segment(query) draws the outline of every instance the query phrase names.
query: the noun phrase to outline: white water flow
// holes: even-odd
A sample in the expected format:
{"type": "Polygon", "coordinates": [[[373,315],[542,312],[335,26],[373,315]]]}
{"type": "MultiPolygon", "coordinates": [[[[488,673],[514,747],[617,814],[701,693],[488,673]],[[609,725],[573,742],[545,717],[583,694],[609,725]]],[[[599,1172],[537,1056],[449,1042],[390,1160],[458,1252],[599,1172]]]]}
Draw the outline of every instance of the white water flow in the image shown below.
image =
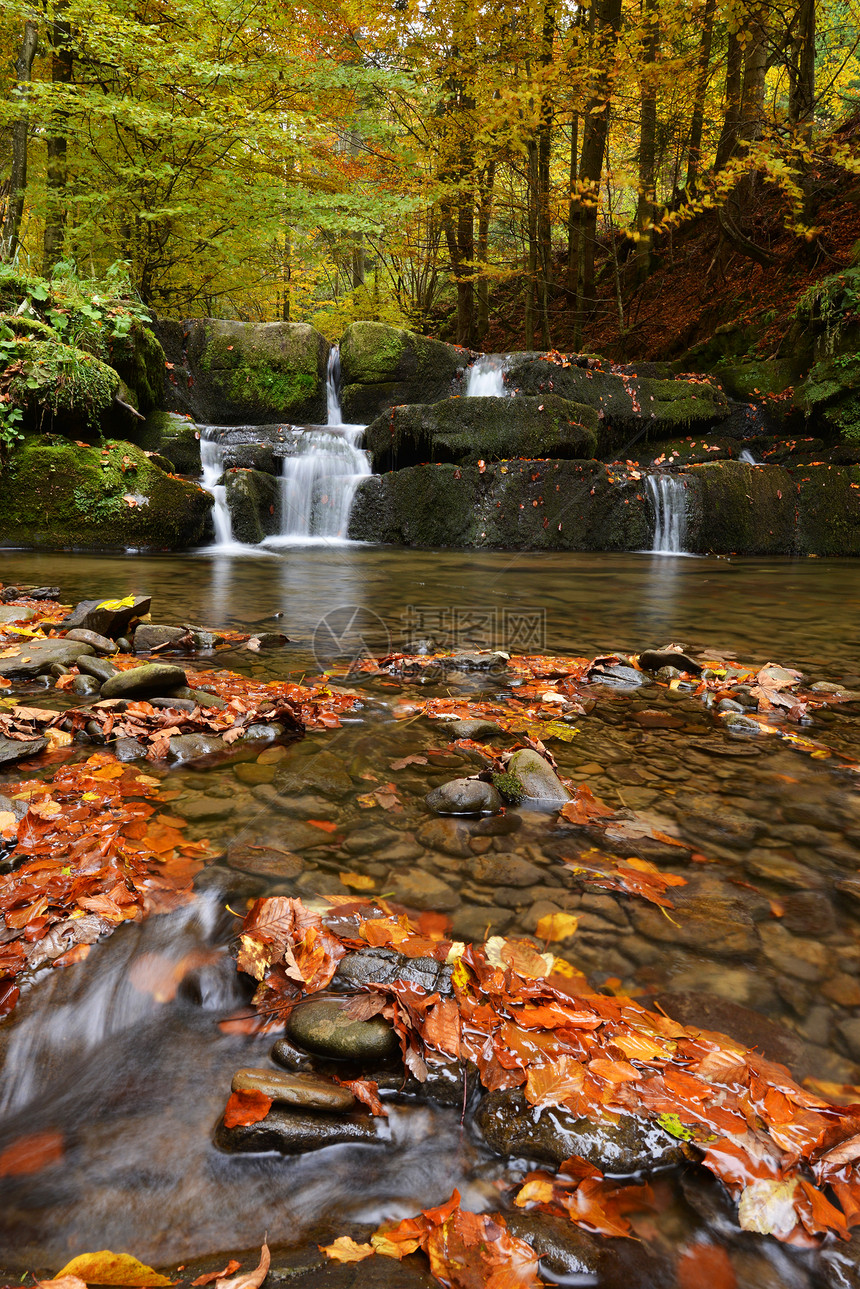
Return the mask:
{"type": "Polygon", "coordinates": [[[742,462],[753,465],[757,464],[756,459],[749,449],[744,448],[739,455],[739,461],[742,462]]]}
{"type": "Polygon", "coordinates": [[[317,540],[346,539],[353,500],[360,480],[371,473],[369,456],[360,446],[365,426],[344,424],[340,399],[340,349],[335,345],[329,353],[327,380],[327,423],[325,427],[310,427],[300,432],[296,454],[285,457],[282,462],[279,535],[267,539],[267,545],[278,545],[317,540]]]}
{"type": "Polygon", "coordinates": [[[213,519],[215,530],[215,546],[226,546],[232,544],[233,540],[231,516],[226,499],[226,487],[217,481],[223,476],[223,462],[224,450],[222,445],[215,436],[219,433],[217,427],[204,427],[201,431],[201,453],[202,487],[213,495],[215,503],[213,509],[213,519]]]}
{"type": "Polygon", "coordinates": [[[468,370],[465,394],[469,397],[504,397],[506,393],[504,386],[504,376],[505,366],[503,357],[499,355],[487,355],[477,359],[468,370]]]}
{"type": "Polygon", "coordinates": [[[648,492],[654,512],[654,533],[652,553],[683,554],[686,536],[686,490],[683,480],[677,476],[660,473],[647,475],[646,480],[648,492]]]}

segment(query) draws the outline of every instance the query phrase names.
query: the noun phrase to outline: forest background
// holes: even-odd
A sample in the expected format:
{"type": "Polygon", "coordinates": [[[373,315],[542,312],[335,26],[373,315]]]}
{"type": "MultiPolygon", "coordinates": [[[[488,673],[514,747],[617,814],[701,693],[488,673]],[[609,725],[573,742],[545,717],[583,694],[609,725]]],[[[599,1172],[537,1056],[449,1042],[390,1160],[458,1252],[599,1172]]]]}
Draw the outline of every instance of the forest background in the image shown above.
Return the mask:
{"type": "Polygon", "coordinates": [[[853,0],[596,0],[581,6],[562,0],[386,0],[319,0],[49,0],[0,5],[0,72],[2,76],[0,258],[23,272],[113,282],[162,315],[309,321],[335,340],[354,319],[370,318],[415,328],[474,348],[592,346],[610,326],[617,356],[636,349],[647,285],[697,229],[711,229],[708,252],[686,290],[703,297],[733,270],[771,282],[791,264],[799,280],[854,262],[860,199],[846,222],[825,201],[860,188],[856,114],[860,92],[860,12],[853,0]]]}

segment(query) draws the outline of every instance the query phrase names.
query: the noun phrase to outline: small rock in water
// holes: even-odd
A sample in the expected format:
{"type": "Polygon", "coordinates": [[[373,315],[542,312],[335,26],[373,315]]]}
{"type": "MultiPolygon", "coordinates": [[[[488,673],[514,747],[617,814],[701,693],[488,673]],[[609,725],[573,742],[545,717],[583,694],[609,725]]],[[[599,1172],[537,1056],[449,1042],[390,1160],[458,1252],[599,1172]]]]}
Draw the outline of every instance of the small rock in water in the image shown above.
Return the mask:
{"type": "Polygon", "coordinates": [[[643,728],[664,728],[668,729],[681,728],[686,724],[684,717],[670,712],[666,712],[654,709],[646,709],[636,713],[632,719],[643,728]]]}
{"type": "Polygon", "coordinates": [[[123,634],[131,622],[144,616],[151,610],[151,597],[147,596],[128,597],[132,604],[126,604],[118,600],[108,599],[104,601],[92,600],[79,602],[64,623],[66,628],[83,628],[113,639],[123,634]]]}
{"type": "Polygon", "coordinates": [[[437,877],[420,869],[415,868],[404,873],[399,873],[394,877],[391,887],[393,896],[396,901],[416,910],[445,912],[456,908],[460,903],[460,896],[452,887],[437,877]]]}
{"type": "Polygon", "coordinates": [[[512,1157],[523,1155],[558,1167],[568,1158],[577,1155],[609,1174],[625,1175],[681,1162],[684,1156],[677,1140],[657,1125],[641,1121],[631,1115],[621,1115],[616,1122],[600,1123],[587,1118],[579,1118],[571,1112],[559,1107],[543,1110],[538,1116],[520,1089],[493,1092],[484,1097],[476,1113],[475,1122],[487,1143],[500,1154],[512,1157]]]}
{"type": "Polygon", "coordinates": [[[399,1041],[389,1021],[380,1016],[375,1016],[365,1021],[354,1021],[344,1012],[344,1004],[336,1000],[322,1000],[303,1003],[291,1012],[286,1027],[287,1037],[298,1046],[321,1056],[364,1063],[391,1058],[399,1052],[399,1041]]]}
{"type": "MultiPolygon", "coordinates": [[[[77,665],[80,673],[96,679],[99,683],[99,687],[114,675],[118,674],[117,668],[106,658],[93,655],[84,655],[78,659],[77,665]]],[[[75,692],[86,692],[79,690],[75,692]]]]}
{"type": "Polygon", "coordinates": [[[175,645],[182,641],[187,640],[188,632],[183,628],[160,624],[142,623],[136,628],[133,636],[134,650],[138,653],[148,652],[156,648],[175,645]]]}
{"type": "Polygon", "coordinates": [[[10,657],[0,660],[0,676],[30,678],[50,672],[52,666],[58,663],[67,667],[74,666],[81,655],[92,655],[92,646],[85,643],[60,639],[22,640],[17,653],[10,657]]]}
{"type": "Polygon", "coordinates": [[[374,983],[387,985],[399,980],[418,985],[429,993],[438,992],[444,995],[452,993],[452,967],[430,958],[407,958],[394,950],[382,948],[370,948],[348,954],[339,964],[334,978],[336,983],[354,988],[360,988],[374,983]]]}
{"type": "Polygon", "coordinates": [[[200,689],[193,689],[182,683],[176,689],[171,691],[171,695],[191,700],[197,705],[203,708],[210,707],[224,710],[227,706],[227,702],[219,696],[200,689]]]}
{"type": "Polygon", "coordinates": [[[164,710],[175,710],[187,712],[193,712],[196,706],[195,702],[190,699],[172,697],[154,697],[149,700],[151,706],[164,710]]]}
{"type": "Polygon", "coordinates": [[[570,800],[571,795],[545,760],[535,751],[529,748],[521,748],[514,753],[507,765],[507,773],[516,777],[524,788],[524,801],[552,807],[561,805],[570,800]]]}
{"type": "Polygon", "coordinates": [[[313,1061],[310,1055],[297,1048],[285,1038],[280,1038],[274,1044],[270,1052],[271,1059],[285,1069],[292,1071],[304,1071],[313,1069],[313,1061]]]}
{"type": "Polygon", "coordinates": [[[496,814],[501,808],[503,803],[498,791],[491,785],[478,780],[461,778],[453,780],[433,790],[424,798],[429,808],[442,815],[465,814],[496,814]]]}
{"type": "Polygon", "coordinates": [[[66,639],[89,644],[97,654],[110,655],[118,652],[118,644],[112,640],[96,632],[81,628],[74,628],[66,633],[66,639]]]}
{"type": "Polygon", "coordinates": [[[337,1144],[358,1143],[373,1143],[384,1139],[384,1121],[367,1115],[346,1116],[272,1108],[263,1120],[255,1124],[227,1129],[222,1121],[215,1132],[215,1145],[226,1152],[252,1152],[275,1151],[282,1154],[299,1154],[337,1144]]]}
{"type": "Polygon", "coordinates": [[[501,651],[474,652],[462,651],[440,661],[446,666],[459,670],[485,670],[506,668],[510,655],[501,651]]]}
{"type": "Polygon", "coordinates": [[[271,1098],[274,1103],[299,1106],[308,1109],[317,1109],[335,1112],[352,1110],[356,1105],[356,1098],[348,1089],[320,1076],[310,1073],[288,1073],[278,1070],[251,1068],[242,1068],[234,1074],[231,1086],[233,1091],[257,1091],[271,1098]]]}
{"type": "Polygon", "coordinates": [[[732,733],[758,735],[764,733],[761,723],[749,716],[743,715],[734,711],[720,712],[719,718],[732,733]]]}
{"type": "Polygon", "coordinates": [[[80,674],[73,679],[70,689],[77,695],[88,697],[99,693],[101,686],[99,681],[92,676],[85,674],[80,674]]]}
{"type": "Polygon", "coordinates": [[[227,854],[227,863],[233,868],[267,877],[290,880],[300,876],[305,867],[304,860],[293,853],[272,848],[243,845],[230,845],[227,854]]]}
{"type": "Polygon", "coordinates": [[[703,665],[682,651],[666,648],[643,651],[637,659],[642,670],[656,672],[665,667],[670,667],[694,675],[700,675],[703,665]]]}
{"type": "Polygon", "coordinates": [[[182,668],[169,664],[151,663],[117,673],[104,684],[102,694],[104,698],[136,697],[147,697],[151,695],[165,695],[186,684],[186,674],[182,668]]]}
{"type": "Polygon", "coordinates": [[[282,633],[276,632],[264,632],[257,633],[255,637],[258,641],[261,649],[272,649],[284,647],[291,640],[288,636],[282,633]]]}
{"type": "Polygon", "coordinates": [[[12,763],[40,753],[47,747],[47,740],[43,738],[25,741],[10,739],[0,736],[0,766],[12,763]]]}
{"type": "Polygon", "coordinates": [[[128,762],[139,759],[146,759],[146,747],[135,738],[120,738],[113,743],[111,749],[119,762],[128,762]]]}
{"type": "Polygon", "coordinates": [[[185,762],[209,756],[224,750],[226,746],[221,738],[215,735],[209,735],[197,733],[172,736],[169,741],[170,755],[175,759],[185,762]]]}
{"type": "Polygon", "coordinates": [[[270,724],[257,722],[251,725],[246,728],[242,736],[243,740],[250,741],[258,740],[270,742],[282,736],[284,732],[283,726],[274,723],[270,724]]]}
{"type": "Polygon", "coordinates": [[[647,683],[648,677],[634,668],[624,664],[613,664],[608,666],[598,665],[589,670],[587,678],[590,683],[598,683],[609,684],[624,688],[637,688],[647,683]]]}
{"type": "Polygon", "coordinates": [[[22,606],[6,605],[0,606],[0,623],[11,623],[29,621],[33,619],[36,615],[36,610],[22,606]]]}
{"type": "Polygon", "coordinates": [[[498,735],[503,732],[497,724],[483,719],[461,719],[445,723],[445,728],[452,739],[466,739],[480,741],[498,735]]]}
{"type": "Polygon", "coordinates": [[[469,864],[472,875],[477,882],[495,886],[525,887],[538,885],[545,881],[547,874],[540,866],[514,853],[490,852],[484,855],[476,856],[469,864]]]}

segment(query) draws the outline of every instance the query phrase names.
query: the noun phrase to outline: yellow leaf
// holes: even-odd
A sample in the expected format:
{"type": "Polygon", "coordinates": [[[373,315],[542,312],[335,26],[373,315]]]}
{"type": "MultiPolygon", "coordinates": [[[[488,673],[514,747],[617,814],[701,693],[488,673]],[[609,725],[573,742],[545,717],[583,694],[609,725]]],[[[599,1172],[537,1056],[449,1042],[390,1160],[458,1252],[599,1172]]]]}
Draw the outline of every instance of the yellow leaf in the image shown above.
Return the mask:
{"type": "Polygon", "coordinates": [[[578,918],[574,915],[559,911],[544,916],[537,922],[536,935],[540,938],[550,941],[563,940],[575,933],[578,926],[578,918]]]}
{"type": "Polygon", "coordinates": [[[519,1207],[523,1207],[530,1202],[544,1203],[551,1203],[553,1196],[553,1186],[551,1182],[543,1179],[534,1179],[525,1183],[515,1197],[514,1203],[519,1207]]]}
{"type": "Polygon", "coordinates": [[[70,732],[54,728],[49,728],[44,731],[44,735],[48,740],[52,749],[67,746],[72,743],[72,736],[70,732]]]}
{"type": "Polygon", "coordinates": [[[9,811],[0,811],[0,834],[10,828],[14,828],[16,824],[16,818],[13,812],[9,811]]]}
{"type": "Polygon", "coordinates": [[[372,1247],[377,1254],[400,1260],[404,1257],[409,1255],[417,1250],[420,1242],[416,1239],[412,1239],[393,1241],[383,1234],[374,1234],[371,1238],[372,1247]]]}
{"type": "Polygon", "coordinates": [[[121,600],[107,600],[101,603],[96,607],[106,609],[110,611],[118,611],[126,607],[134,607],[134,596],[131,595],[121,600]]]}
{"type": "Polygon", "coordinates": [[[368,1257],[373,1256],[375,1252],[373,1245],[369,1244],[359,1244],[349,1236],[340,1236],[329,1246],[319,1246],[320,1250],[331,1260],[342,1263],[352,1263],[362,1261],[368,1257]]]}
{"type": "Polygon", "coordinates": [[[78,1276],[89,1285],[118,1285],[127,1286],[131,1289],[146,1289],[150,1287],[169,1286],[175,1283],[128,1254],[115,1254],[107,1249],[97,1252],[82,1254],[74,1258],[58,1273],[57,1278],[73,1275],[78,1276]]]}
{"type": "Polygon", "coordinates": [[[369,890],[374,888],[375,884],[374,879],[368,876],[351,872],[343,872],[339,874],[340,880],[345,886],[359,890],[369,890]]]}

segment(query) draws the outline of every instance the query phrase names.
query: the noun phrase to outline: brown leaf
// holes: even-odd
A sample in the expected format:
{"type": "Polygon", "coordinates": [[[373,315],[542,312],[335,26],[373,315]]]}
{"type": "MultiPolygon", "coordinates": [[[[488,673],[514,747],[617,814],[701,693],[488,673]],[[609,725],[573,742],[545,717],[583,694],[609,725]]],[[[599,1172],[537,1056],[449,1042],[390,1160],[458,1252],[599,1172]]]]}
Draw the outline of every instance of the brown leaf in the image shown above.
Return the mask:
{"type": "Polygon", "coordinates": [[[230,1275],[237,1270],[241,1265],[238,1260],[231,1259],[222,1271],[205,1274],[198,1277],[191,1282],[193,1289],[199,1289],[199,1287],[208,1285],[217,1280],[230,1275]]]}
{"type": "Polygon", "coordinates": [[[224,1114],[224,1126],[229,1129],[240,1126],[250,1126],[263,1120],[268,1114],[273,1102],[272,1098],[257,1090],[243,1090],[231,1093],[224,1114]]]}
{"type": "Polygon", "coordinates": [[[259,1265],[253,1271],[242,1274],[232,1279],[219,1279],[216,1283],[215,1289],[259,1289],[268,1274],[270,1262],[270,1254],[268,1246],[264,1243],[261,1250],[261,1256],[259,1265]]]}

